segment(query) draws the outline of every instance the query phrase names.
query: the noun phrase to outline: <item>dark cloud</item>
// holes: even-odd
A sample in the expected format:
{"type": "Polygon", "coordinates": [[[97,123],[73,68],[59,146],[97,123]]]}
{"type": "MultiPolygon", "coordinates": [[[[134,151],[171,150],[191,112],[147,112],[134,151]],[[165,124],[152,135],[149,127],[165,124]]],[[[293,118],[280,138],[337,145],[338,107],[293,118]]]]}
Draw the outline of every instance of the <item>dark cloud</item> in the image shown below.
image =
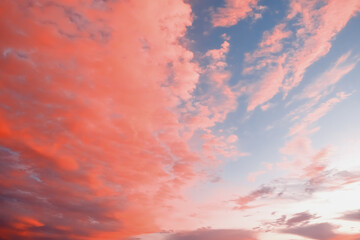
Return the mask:
{"type": "Polygon", "coordinates": [[[320,240],[326,240],[336,236],[336,234],[332,230],[336,228],[334,226],[328,223],[317,223],[319,224],[314,224],[310,225],[295,227],[281,230],[282,233],[286,233],[298,235],[304,237],[320,240]]]}
{"type": "Polygon", "coordinates": [[[311,214],[307,212],[302,212],[295,214],[295,215],[286,221],[286,225],[291,226],[293,226],[299,224],[305,224],[309,222],[309,220],[316,218],[316,215],[311,214]]]}
{"type": "Polygon", "coordinates": [[[248,206],[247,204],[256,200],[263,197],[270,195],[274,192],[275,188],[266,186],[261,186],[260,188],[243,197],[239,197],[238,199],[234,200],[240,206],[235,208],[238,209],[242,210],[245,209],[252,208],[255,206],[248,206]]]}
{"type": "Polygon", "coordinates": [[[341,218],[341,219],[353,221],[360,221],[360,209],[358,210],[350,211],[345,213],[341,218]]]}
{"type": "Polygon", "coordinates": [[[301,212],[295,214],[291,216],[282,215],[276,219],[272,221],[265,221],[259,226],[255,229],[260,229],[267,232],[272,231],[276,229],[283,228],[292,228],[296,226],[297,227],[307,225],[311,219],[313,219],[317,218],[317,216],[309,213],[307,212],[301,212]]]}
{"type": "Polygon", "coordinates": [[[255,240],[257,239],[254,233],[250,231],[238,229],[203,229],[194,231],[186,232],[182,232],[173,234],[168,237],[167,240],[255,240]]]}

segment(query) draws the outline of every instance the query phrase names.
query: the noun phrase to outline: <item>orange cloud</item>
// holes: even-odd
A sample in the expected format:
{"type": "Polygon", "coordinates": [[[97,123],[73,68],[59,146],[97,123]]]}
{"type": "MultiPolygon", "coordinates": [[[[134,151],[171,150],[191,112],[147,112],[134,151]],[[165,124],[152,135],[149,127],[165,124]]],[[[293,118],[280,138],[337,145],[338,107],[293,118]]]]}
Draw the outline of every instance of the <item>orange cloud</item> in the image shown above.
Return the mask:
{"type": "Polygon", "coordinates": [[[0,179],[2,192],[1,235],[6,239],[26,236],[30,238],[43,237],[69,239],[119,239],[143,233],[159,231],[157,219],[168,215],[169,207],[165,202],[181,197],[183,187],[204,176],[193,167],[216,158],[215,153],[202,151],[201,146],[194,151],[188,142],[198,130],[204,131],[225,118],[227,113],[236,106],[236,97],[231,89],[220,83],[218,91],[222,94],[222,101],[209,98],[196,100],[197,104],[209,107],[197,116],[197,106],[192,104],[193,92],[199,81],[200,68],[193,60],[193,54],[179,42],[192,22],[190,6],[179,0],[150,2],[128,1],[44,1],[34,5],[25,0],[15,1],[5,0],[0,3],[2,11],[0,18],[0,50],[2,54],[0,61],[0,93],[0,131],[1,157],[8,160],[2,166],[0,179]],[[233,103],[227,109],[221,108],[223,101],[233,103]],[[34,227],[17,229],[16,224],[30,225],[34,227]],[[27,220],[18,221],[23,216],[30,216],[27,220]]]}

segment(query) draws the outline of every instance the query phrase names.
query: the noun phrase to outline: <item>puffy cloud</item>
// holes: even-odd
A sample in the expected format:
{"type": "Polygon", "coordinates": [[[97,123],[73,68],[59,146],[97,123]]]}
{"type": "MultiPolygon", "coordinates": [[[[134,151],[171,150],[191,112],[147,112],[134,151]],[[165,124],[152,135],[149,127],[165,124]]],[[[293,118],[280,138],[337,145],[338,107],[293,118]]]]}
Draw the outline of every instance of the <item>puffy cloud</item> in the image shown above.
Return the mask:
{"type": "Polygon", "coordinates": [[[209,56],[210,57],[214,60],[216,61],[221,60],[225,60],[226,54],[228,53],[230,46],[229,42],[226,40],[221,44],[221,48],[219,49],[213,49],[206,52],[205,56],[209,56]]]}
{"type": "Polygon", "coordinates": [[[230,143],[233,143],[237,141],[238,139],[239,138],[235,135],[231,135],[227,137],[226,141],[230,143]]]}
{"type": "MultiPolygon", "coordinates": [[[[192,24],[191,7],[180,0],[148,2],[130,1],[46,1],[38,2],[22,0],[14,2],[6,0],[0,3],[2,11],[0,18],[0,29],[3,36],[0,41],[1,59],[0,121],[1,187],[1,204],[4,209],[0,215],[2,237],[13,239],[19,238],[86,239],[119,239],[147,232],[159,231],[157,219],[168,215],[169,207],[166,202],[180,197],[183,188],[206,175],[199,172],[196,168],[216,158],[215,153],[203,151],[200,147],[193,150],[189,143],[196,131],[206,131],[217,122],[225,119],[227,113],[236,106],[236,96],[225,83],[228,75],[218,82],[218,91],[221,96],[217,99],[196,97],[193,92],[199,82],[200,68],[193,58],[194,54],[178,41],[185,36],[186,28],[192,24]],[[197,106],[204,106],[198,115],[197,106]],[[220,108],[225,101],[227,108],[220,108]]],[[[225,54],[229,45],[224,42],[222,50],[225,54]]],[[[204,145],[211,139],[204,139],[204,145]]]]}

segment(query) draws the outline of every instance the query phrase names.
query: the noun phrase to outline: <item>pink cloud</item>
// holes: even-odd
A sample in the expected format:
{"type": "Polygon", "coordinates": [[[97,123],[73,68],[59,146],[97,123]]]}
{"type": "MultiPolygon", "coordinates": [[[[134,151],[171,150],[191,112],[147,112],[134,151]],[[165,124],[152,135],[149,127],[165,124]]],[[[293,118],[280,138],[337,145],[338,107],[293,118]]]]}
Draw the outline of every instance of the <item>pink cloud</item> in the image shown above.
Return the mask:
{"type": "MultiPolygon", "coordinates": [[[[283,23],[278,25],[274,28],[272,32],[268,31],[264,32],[261,42],[259,44],[259,48],[252,53],[247,53],[245,56],[245,60],[247,64],[248,64],[260,58],[262,58],[254,69],[262,68],[269,64],[273,62],[273,59],[271,59],[271,54],[280,52],[283,48],[282,40],[288,38],[292,35],[292,31],[285,31],[286,24],[283,23]]],[[[245,70],[244,74],[250,72],[245,70]]]]}
{"type": "Polygon", "coordinates": [[[298,155],[303,154],[301,155],[306,155],[310,154],[313,150],[312,146],[312,142],[310,138],[303,136],[297,136],[293,138],[292,137],[291,141],[286,142],[285,146],[284,147],[280,149],[280,151],[282,154],[291,155],[298,155]]]}
{"type": "Polygon", "coordinates": [[[0,109],[0,145],[0,154],[9,160],[2,168],[0,179],[1,188],[5,190],[5,209],[0,215],[0,221],[6,222],[0,229],[1,235],[8,238],[24,237],[35,238],[59,237],[73,239],[119,239],[144,233],[160,231],[157,220],[167,218],[170,207],[168,202],[182,197],[183,189],[208,176],[200,167],[212,168],[219,163],[218,156],[232,157],[245,156],[233,144],[209,129],[224,120],[228,113],[236,109],[238,93],[226,84],[231,75],[226,69],[226,55],[230,48],[227,35],[220,48],[209,51],[206,55],[210,60],[209,66],[203,71],[193,59],[194,54],[180,43],[192,21],[190,5],[180,0],[151,3],[132,1],[109,1],[100,5],[83,1],[52,1],[31,5],[24,0],[16,1],[1,1],[1,9],[8,9],[0,17],[0,29],[4,36],[0,41],[1,59],[1,89],[0,100],[5,107],[0,109]],[[193,95],[201,73],[208,77],[209,90],[201,95],[193,95]],[[190,142],[194,139],[201,140],[199,146],[190,142]],[[199,132],[207,136],[201,139],[199,132]],[[25,226],[19,230],[14,226],[25,226]]]}
{"type": "Polygon", "coordinates": [[[293,7],[288,17],[290,19],[300,14],[302,17],[300,23],[303,27],[297,30],[297,37],[303,38],[304,42],[302,49],[296,51],[290,61],[291,66],[296,66],[296,70],[292,72],[294,76],[286,81],[283,88],[285,92],[298,85],[302,79],[305,72],[308,67],[320,58],[328,53],[331,47],[331,41],[337,33],[341,31],[352,17],[359,11],[360,5],[358,1],[354,0],[348,0],[345,8],[342,8],[338,1],[333,0],[319,9],[318,9],[315,2],[304,2],[294,1],[291,3],[293,7]]]}
{"type": "Polygon", "coordinates": [[[262,170],[258,170],[260,171],[250,172],[248,175],[248,180],[251,182],[255,182],[256,178],[266,173],[266,171],[262,170]]]}
{"type": "Polygon", "coordinates": [[[334,97],[328,100],[310,112],[303,118],[301,122],[297,124],[290,129],[289,134],[290,135],[305,133],[310,125],[315,122],[319,120],[321,118],[328,112],[338,103],[347,98],[350,95],[343,93],[345,92],[339,92],[336,97],[334,97]]]}
{"type": "Polygon", "coordinates": [[[254,11],[256,10],[260,10],[263,8],[262,7],[258,5],[258,1],[256,0],[244,0],[246,1],[238,0],[226,0],[226,4],[225,7],[221,7],[216,10],[217,11],[212,14],[212,20],[213,26],[218,27],[229,27],[235,25],[241,20],[246,18],[250,16],[254,16],[258,18],[259,18],[259,15],[254,15],[254,11]]]}
{"type": "MultiPolygon", "coordinates": [[[[345,27],[348,22],[359,10],[360,6],[358,1],[354,0],[349,0],[345,8],[340,6],[341,3],[335,0],[329,1],[319,8],[317,2],[311,1],[299,1],[293,0],[290,5],[290,12],[287,18],[281,23],[274,28],[273,35],[275,36],[262,41],[260,45],[262,46],[252,54],[249,53],[245,58],[249,62],[257,61],[255,66],[249,66],[245,68],[244,73],[248,73],[254,70],[260,70],[268,66],[267,72],[255,86],[249,88],[250,99],[248,106],[248,111],[252,111],[258,106],[264,104],[281,91],[286,96],[290,90],[300,83],[307,68],[329,52],[333,38],[345,27]],[[291,32],[281,32],[285,24],[290,26],[290,20],[297,20],[296,38],[301,39],[301,44],[294,44],[288,47],[278,54],[282,48],[281,44],[265,45],[270,44],[290,36],[291,32]],[[275,63],[278,67],[272,67],[275,63]]],[[[337,77],[334,77],[334,83],[354,67],[350,65],[336,69],[337,77]]]]}
{"type": "MultiPolygon", "coordinates": [[[[169,207],[166,202],[181,197],[184,188],[205,177],[195,166],[208,165],[219,153],[230,154],[237,151],[234,146],[218,145],[214,151],[205,151],[199,146],[195,151],[188,142],[198,130],[205,132],[217,122],[224,120],[228,112],[235,109],[237,95],[226,84],[229,75],[220,64],[230,45],[226,41],[220,50],[209,55],[217,65],[209,75],[218,95],[194,96],[193,91],[199,82],[200,68],[193,58],[194,54],[180,43],[192,21],[190,6],[182,1],[160,1],[150,3],[134,1],[109,1],[99,6],[86,1],[52,1],[31,5],[24,1],[1,1],[1,9],[8,9],[0,15],[2,37],[0,47],[4,57],[0,59],[1,69],[1,89],[0,99],[4,107],[0,109],[0,133],[1,155],[10,160],[2,167],[1,188],[5,191],[4,210],[0,214],[2,238],[12,238],[27,237],[32,239],[58,237],[73,239],[118,239],[148,232],[161,231],[156,220],[168,216],[169,207]]],[[[210,131],[211,138],[203,140],[205,145],[213,141],[220,142],[219,137],[210,131]]]]}
{"type": "Polygon", "coordinates": [[[256,178],[264,174],[268,171],[274,170],[273,169],[273,165],[274,164],[270,163],[263,162],[262,165],[267,169],[261,170],[260,170],[252,172],[249,173],[247,179],[251,182],[255,182],[256,178]]]}
{"type": "Polygon", "coordinates": [[[226,141],[229,143],[233,143],[237,141],[238,139],[239,138],[235,135],[232,135],[228,136],[228,137],[226,141]]]}
{"type": "Polygon", "coordinates": [[[269,170],[273,170],[273,164],[271,163],[264,163],[264,164],[268,171],[269,170]]]}
{"type": "Polygon", "coordinates": [[[278,24],[271,33],[268,31],[264,32],[262,41],[259,43],[259,47],[269,46],[277,44],[282,40],[291,36],[292,32],[290,31],[284,31],[285,26],[287,26],[284,24],[278,24]]]}
{"type": "Polygon", "coordinates": [[[209,56],[210,57],[214,60],[218,61],[220,60],[224,60],[229,50],[230,46],[229,42],[226,40],[221,44],[221,48],[219,49],[213,49],[206,52],[205,56],[209,56]]]}
{"type": "Polygon", "coordinates": [[[241,95],[242,91],[237,91],[228,85],[228,81],[231,76],[230,72],[227,70],[226,55],[229,51],[230,45],[228,41],[230,38],[224,35],[222,37],[225,39],[220,48],[207,51],[204,56],[210,60],[210,64],[204,70],[204,74],[208,77],[205,81],[200,83],[209,86],[208,90],[199,96],[198,97],[198,101],[188,108],[191,110],[183,114],[183,118],[188,127],[193,129],[198,128],[206,129],[205,133],[201,135],[201,139],[207,140],[203,143],[202,148],[207,158],[212,159],[215,161],[214,156],[218,154],[227,157],[239,157],[248,155],[248,153],[239,151],[233,144],[238,138],[234,135],[226,139],[222,136],[218,136],[212,132],[209,128],[215,126],[216,123],[224,121],[228,113],[236,110],[237,106],[237,98],[241,95]]]}
{"type": "Polygon", "coordinates": [[[357,63],[357,61],[351,61],[351,63],[347,62],[351,53],[349,52],[340,57],[336,62],[332,68],[326,71],[313,82],[306,87],[300,94],[296,96],[297,99],[312,98],[318,98],[319,96],[323,96],[327,94],[327,90],[332,86],[342,79],[348,73],[353,70],[357,63]]]}
{"type": "Polygon", "coordinates": [[[251,95],[250,94],[250,98],[247,109],[248,111],[252,111],[253,110],[258,106],[265,103],[269,100],[278,92],[281,85],[281,83],[286,73],[285,72],[282,66],[284,59],[285,58],[281,58],[277,64],[277,66],[269,70],[264,76],[260,83],[256,84],[252,86],[251,87],[249,91],[251,95]]]}
{"type": "Polygon", "coordinates": [[[214,134],[210,133],[202,135],[202,138],[208,140],[203,144],[203,148],[206,154],[207,152],[208,156],[210,156],[216,154],[221,154],[221,155],[229,158],[230,157],[239,157],[248,156],[249,154],[245,152],[241,152],[233,145],[237,140],[237,136],[233,135],[232,135],[225,139],[224,137],[216,137],[214,134]],[[231,136],[235,136],[235,138],[233,137],[231,136]]]}
{"type": "Polygon", "coordinates": [[[272,104],[268,103],[263,105],[262,104],[261,109],[264,111],[268,110],[271,106],[271,105],[272,104]]]}

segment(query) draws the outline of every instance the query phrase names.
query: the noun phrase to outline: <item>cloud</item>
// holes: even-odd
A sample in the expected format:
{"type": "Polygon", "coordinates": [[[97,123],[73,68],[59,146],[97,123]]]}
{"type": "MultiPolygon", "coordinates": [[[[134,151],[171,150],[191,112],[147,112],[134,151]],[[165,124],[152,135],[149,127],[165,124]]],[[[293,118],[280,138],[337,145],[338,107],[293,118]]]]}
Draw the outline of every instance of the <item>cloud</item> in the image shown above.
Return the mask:
{"type": "Polygon", "coordinates": [[[255,15],[255,11],[257,12],[262,11],[263,7],[258,5],[258,0],[247,0],[243,1],[239,0],[226,0],[225,7],[219,7],[212,15],[212,22],[214,27],[229,27],[237,24],[239,21],[252,16],[259,19],[259,15],[255,15]]]}
{"type": "MultiPolygon", "coordinates": [[[[213,166],[219,152],[205,151],[202,147],[190,146],[189,140],[196,137],[196,132],[208,132],[213,138],[201,139],[204,145],[219,137],[208,129],[224,119],[227,113],[236,107],[236,96],[226,84],[229,75],[221,64],[230,44],[226,41],[219,52],[207,55],[220,67],[212,70],[212,84],[216,85],[217,97],[193,95],[202,70],[194,60],[194,54],[180,42],[192,22],[191,7],[180,0],[149,3],[134,1],[46,1],[36,4],[24,0],[16,1],[1,1],[1,9],[8,9],[0,15],[0,26],[3,37],[0,48],[3,54],[0,60],[3,71],[0,72],[1,83],[0,98],[2,105],[0,109],[1,199],[3,210],[0,215],[2,237],[15,239],[25,235],[29,238],[94,239],[119,239],[147,232],[160,231],[157,220],[168,217],[170,207],[166,202],[180,198],[185,187],[207,176],[198,169],[210,162],[213,166]]],[[[227,155],[237,151],[234,146],[229,146],[225,142],[219,149],[227,155]]]]}
{"type": "Polygon", "coordinates": [[[221,48],[220,49],[216,49],[208,50],[205,55],[206,56],[210,57],[214,60],[216,61],[221,60],[225,60],[226,54],[228,53],[230,46],[229,42],[226,40],[221,44],[221,48]]]}
{"type": "MultiPolygon", "coordinates": [[[[332,45],[331,40],[345,27],[347,23],[359,10],[360,6],[358,1],[352,0],[347,1],[346,8],[341,8],[338,1],[334,0],[328,1],[319,7],[318,1],[299,1],[293,0],[290,4],[290,8],[288,16],[273,29],[272,34],[268,33],[259,45],[259,48],[252,53],[248,53],[245,58],[248,66],[244,69],[244,74],[250,73],[254,71],[258,71],[265,72],[257,83],[249,86],[249,96],[248,111],[252,111],[258,106],[264,104],[281,91],[286,96],[292,88],[296,87],[302,80],[306,70],[310,66],[328,53],[332,45]],[[297,40],[283,48],[285,46],[280,42],[292,35],[296,36],[297,40]],[[295,31],[283,31],[284,27],[290,30],[295,21],[295,31]]],[[[338,63],[336,71],[337,76],[332,76],[334,83],[353,68],[352,63],[342,67],[338,63]]]]}
{"type": "Polygon", "coordinates": [[[282,233],[287,233],[309,238],[319,240],[358,240],[360,236],[359,234],[346,234],[338,233],[334,231],[337,227],[329,223],[317,223],[315,224],[307,225],[303,226],[286,229],[281,230],[282,233]]]}
{"type": "Polygon", "coordinates": [[[260,47],[252,53],[245,53],[245,60],[248,65],[249,64],[260,58],[263,58],[259,61],[258,66],[252,67],[245,69],[244,73],[248,73],[252,70],[255,70],[267,64],[267,57],[269,57],[273,54],[279,52],[283,49],[283,40],[288,38],[292,35],[291,31],[285,31],[286,23],[277,25],[272,31],[265,31],[262,38],[261,42],[257,45],[260,47]]]}
{"type": "Polygon", "coordinates": [[[299,135],[301,136],[296,136],[286,143],[286,144],[280,151],[285,157],[283,161],[277,163],[278,168],[289,171],[292,177],[303,184],[303,191],[309,194],[319,191],[333,191],[342,188],[359,180],[359,173],[356,171],[341,171],[331,168],[329,160],[334,154],[334,148],[331,146],[327,146],[317,150],[313,148],[311,138],[299,135]]]}
{"type": "Polygon", "coordinates": [[[261,186],[260,188],[256,190],[245,196],[241,197],[238,198],[234,200],[237,205],[240,205],[235,207],[235,209],[237,209],[241,210],[251,208],[255,206],[248,206],[249,203],[254,202],[254,201],[264,197],[266,197],[273,194],[275,188],[266,186],[261,186]]]}
{"type": "Polygon", "coordinates": [[[281,232],[286,233],[288,233],[298,235],[304,237],[320,240],[327,240],[336,236],[334,232],[335,227],[332,225],[328,223],[319,223],[315,224],[297,227],[282,230],[281,232]]]}
{"type": "Polygon", "coordinates": [[[250,182],[254,182],[256,179],[258,177],[266,173],[266,171],[262,170],[258,170],[260,171],[250,172],[248,175],[248,179],[250,182]]]}
{"type": "Polygon", "coordinates": [[[255,240],[257,239],[254,233],[250,231],[246,230],[236,229],[200,229],[202,230],[198,230],[189,232],[182,232],[173,234],[168,237],[167,240],[220,240],[218,239],[225,240],[255,240]]]}
{"type": "Polygon", "coordinates": [[[303,136],[300,135],[293,138],[290,141],[286,142],[286,143],[284,147],[280,149],[280,151],[282,154],[291,155],[306,155],[310,154],[313,150],[311,138],[303,136]]]}
{"type": "Polygon", "coordinates": [[[231,135],[226,139],[222,136],[217,136],[209,129],[212,127],[218,122],[223,122],[225,119],[228,113],[235,111],[237,107],[237,98],[243,93],[231,87],[227,84],[232,74],[227,69],[226,56],[230,48],[229,40],[230,38],[225,34],[221,36],[224,40],[220,48],[208,50],[203,57],[209,60],[209,64],[205,67],[203,74],[208,77],[204,79],[200,78],[199,86],[200,86],[207,90],[202,91],[202,94],[198,94],[197,98],[191,107],[188,112],[184,113],[183,118],[188,126],[194,126],[198,128],[207,129],[200,137],[206,141],[202,146],[204,151],[208,158],[217,154],[227,157],[239,157],[248,155],[248,153],[238,151],[234,144],[237,140],[237,136],[231,135]]]}
{"type": "Polygon", "coordinates": [[[328,93],[328,89],[339,81],[347,74],[354,69],[358,61],[349,61],[349,59],[351,52],[348,52],[340,57],[336,62],[333,67],[329,69],[317,78],[311,83],[305,87],[305,89],[298,95],[294,97],[297,99],[303,99],[323,97],[328,93]]]}
{"type": "Polygon", "coordinates": [[[286,225],[289,226],[291,226],[301,224],[307,224],[309,220],[316,218],[316,216],[307,212],[300,212],[295,214],[290,218],[286,221],[286,225]]]}
{"type": "Polygon", "coordinates": [[[360,210],[353,210],[355,211],[350,211],[345,213],[341,218],[342,219],[352,221],[360,221],[360,210]]]}
{"type": "Polygon", "coordinates": [[[262,231],[271,232],[277,232],[280,228],[282,232],[285,229],[287,229],[301,226],[308,225],[311,219],[319,218],[315,215],[311,214],[307,212],[301,212],[299,213],[293,214],[292,216],[288,218],[287,215],[284,214],[277,218],[277,219],[269,221],[264,221],[258,228],[264,230],[262,231]]]}
{"type": "Polygon", "coordinates": [[[262,47],[275,45],[279,44],[280,41],[287,38],[291,36],[292,32],[290,31],[285,31],[284,29],[286,25],[284,24],[280,24],[276,26],[272,32],[266,31],[264,32],[262,41],[259,43],[259,47],[262,47]]]}
{"type": "Polygon", "coordinates": [[[285,76],[286,72],[284,71],[283,64],[285,57],[279,58],[274,67],[270,68],[265,74],[258,84],[253,85],[249,88],[250,98],[247,109],[247,111],[252,111],[258,106],[265,103],[273,97],[279,90],[281,86],[282,81],[285,76]]]}
{"type": "Polygon", "coordinates": [[[227,137],[229,138],[226,139],[227,142],[232,143],[236,142],[238,139],[239,138],[235,135],[231,135],[227,137]]]}
{"type": "Polygon", "coordinates": [[[338,103],[347,98],[350,94],[347,94],[343,92],[339,92],[336,96],[328,100],[310,112],[297,124],[292,127],[289,131],[289,135],[299,134],[303,134],[307,132],[311,124],[317,121],[325,115],[338,103]]]}

